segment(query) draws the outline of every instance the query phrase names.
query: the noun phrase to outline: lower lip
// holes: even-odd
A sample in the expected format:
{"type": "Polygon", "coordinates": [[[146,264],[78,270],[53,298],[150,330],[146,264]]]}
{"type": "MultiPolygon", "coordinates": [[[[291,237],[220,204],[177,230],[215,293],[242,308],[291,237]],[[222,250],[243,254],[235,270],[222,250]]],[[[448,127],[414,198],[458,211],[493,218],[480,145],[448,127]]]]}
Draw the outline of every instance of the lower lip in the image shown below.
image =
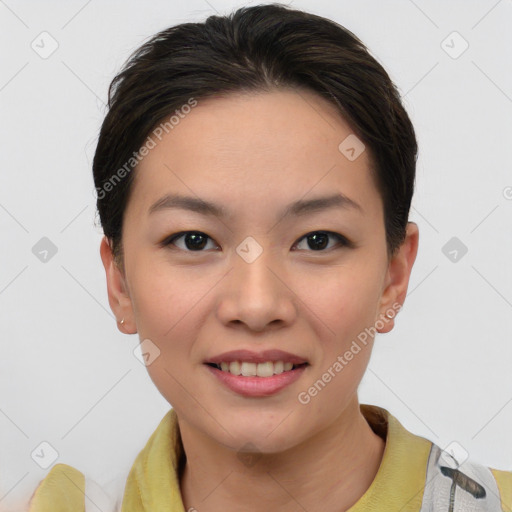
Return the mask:
{"type": "Polygon", "coordinates": [[[259,377],[255,376],[251,377],[237,376],[210,366],[206,365],[210,372],[231,390],[241,395],[249,397],[263,397],[275,394],[299,379],[305,370],[307,365],[301,366],[293,370],[287,371],[280,374],[276,374],[270,377],[259,377]]]}

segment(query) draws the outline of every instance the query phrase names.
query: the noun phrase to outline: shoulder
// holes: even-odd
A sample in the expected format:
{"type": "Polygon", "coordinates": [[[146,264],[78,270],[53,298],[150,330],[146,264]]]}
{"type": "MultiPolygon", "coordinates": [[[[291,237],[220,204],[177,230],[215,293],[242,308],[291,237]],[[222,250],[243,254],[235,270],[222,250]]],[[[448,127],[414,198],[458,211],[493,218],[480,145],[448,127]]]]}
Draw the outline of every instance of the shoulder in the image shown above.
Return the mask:
{"type": "Polygon", "coordinates": [[[512,510],[512,471],[507,471],[489,468],[495,479],[500,493],[503,509],[504,510],[512,510]]]}
{"type": "Polygon", "coordinates": [[[56,464],[39,484],[35,490],[29,502],[29,512],[60,512],[77,510],[83,510],[85,489],[85,477],[80,471],[66,464],[56,464]]]}
{"type": "Polygon", "coordinates": [[[122,499],[122,493],[126,475],[120,475],[107,484],[102,486],[92,479],[87,477],[77,469],[69,465],[60,463],[55,465],[38,485],[30,498],[28,512],[81,512],[98,509],[104,512],[119,512],[122,499]]]}
{"type": "Polygon", "coordinates": [[[437,445],[433,443],[426,470],[426,476],[422,512],[429,510],[444,510],[449,503],[453,504],[457,510],[478,510],[484,512],[499,512],[512,510],[512,472],[491,468],[469,458],[461,453],[456,454],[450,449],[443,450],[437,445]]]}
{"type": "Polygon", "coordinates": [[[455,441],[443,449],[432,441],[409,432],[397,419],[384,409],[365,405],[364,412],[374,431],[386,434],[386,450],[381,469],[387,464],[388,473],[385,483],[393,488],[393,497],[399,494],[398,489],[409,497],[411,491],[414,495],[408,502],[410,507],[414,497],[414,510],[425,512],[456,510],[488,512],[512,512],[512,471],[495,469],[484,465],[470,458],[466,450],[455,441]],[[420,494],[413,489],[421,489],[420,494]]]}

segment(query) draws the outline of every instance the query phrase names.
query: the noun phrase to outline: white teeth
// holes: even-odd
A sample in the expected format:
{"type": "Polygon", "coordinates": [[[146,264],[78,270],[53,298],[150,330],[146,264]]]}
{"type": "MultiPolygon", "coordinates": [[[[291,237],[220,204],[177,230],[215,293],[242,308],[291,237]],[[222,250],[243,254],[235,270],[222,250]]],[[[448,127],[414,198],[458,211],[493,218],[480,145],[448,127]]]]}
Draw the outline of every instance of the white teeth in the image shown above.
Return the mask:
{"type": "Polygon", "coordinates": [[[256,376],[257,366],[255,363],[243,362],[241,364],[241,374],[244,376],[256,376]]]}
{"type": "Polygon", "coordinates": [[[265,377],[270,377],[274,375],[280,374],[286,371],[290,371],[293,367],[293,363],[289,362],[277,361],[275,362],[269,361],[262,363],[242,362],[234,361],[229,363],[225,362],[220,362],[220,369],[223,371],[228,372],[234,375],[240,375],[248,377],[252,376],[265,377]]]}
{"type": "Polygon", "coordinates": [[[269,377],[273,375],[274,371],[274,366],[272,362],[267,362],[263,363],[259,363],[257,366],[256,371],[258,377],[269,377]]]}
{"type": "Polygon", "coordinates": [[[284,370],[284,363],[281,361],[279,361],[274,363],[274,372],[275,374],[279,374],[283,372],[284,370]]]}
{"type": "MultiPolygon", "coordinates": [[[[229,363],[229,372],[235,375],[240,375],[241,373],[240,363],[236,361],[229,363]]],[[[222,369],[222,362],[221,364],[221,369],[225,371],[223,367],[222,369]]]]}

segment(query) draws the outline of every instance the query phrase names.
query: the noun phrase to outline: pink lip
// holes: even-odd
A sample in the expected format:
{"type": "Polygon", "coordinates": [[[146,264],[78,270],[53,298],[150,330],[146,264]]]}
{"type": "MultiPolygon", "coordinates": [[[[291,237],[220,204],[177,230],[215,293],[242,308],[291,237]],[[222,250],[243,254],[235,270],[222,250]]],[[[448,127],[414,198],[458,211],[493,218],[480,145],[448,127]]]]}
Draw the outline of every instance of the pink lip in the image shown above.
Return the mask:
{"type": "Polygon", "coordinates": [[[290,353],[279,350],[266,350],[259,353],[247,350],[236,350],[223,353],[208,359],[204,363],[212,363],[219,364],[224,361],[228,363],[236,361],[256,363],[263,363],[269,361],[277,361],[290,362],[293,364],[301,364],[307,362],[306,359],[290,353]]]}
{"type": "MultiPolygon", "coordinates": [[[[280,374],[276,374],[270,377],[251,377],[237,376],[223,371],[211,366],[206,365],[209,371],[231,390],[241,395],[249,397],[263,397],[273,395],[294,382],[301,376],[306,369],[307,365],[302,366],[290,371],[286,371],[280,374]]],[[[268,358],[261,362],[269,361],[268,358]]],[[[246,361],[248,359],[242,358],[246,361]]]]}

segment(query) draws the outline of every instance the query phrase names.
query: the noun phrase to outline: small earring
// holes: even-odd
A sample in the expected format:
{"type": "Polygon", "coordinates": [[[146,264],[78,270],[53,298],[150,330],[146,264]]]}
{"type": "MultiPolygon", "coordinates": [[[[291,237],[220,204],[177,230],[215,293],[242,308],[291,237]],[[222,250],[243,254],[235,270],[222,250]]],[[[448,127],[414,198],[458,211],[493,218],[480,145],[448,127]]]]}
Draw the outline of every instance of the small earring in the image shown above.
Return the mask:
{"type": "Polygon", "coordinates": [[[124,323],[124,317],[120,322],[121,325],[125,324],[124,323]]]}

